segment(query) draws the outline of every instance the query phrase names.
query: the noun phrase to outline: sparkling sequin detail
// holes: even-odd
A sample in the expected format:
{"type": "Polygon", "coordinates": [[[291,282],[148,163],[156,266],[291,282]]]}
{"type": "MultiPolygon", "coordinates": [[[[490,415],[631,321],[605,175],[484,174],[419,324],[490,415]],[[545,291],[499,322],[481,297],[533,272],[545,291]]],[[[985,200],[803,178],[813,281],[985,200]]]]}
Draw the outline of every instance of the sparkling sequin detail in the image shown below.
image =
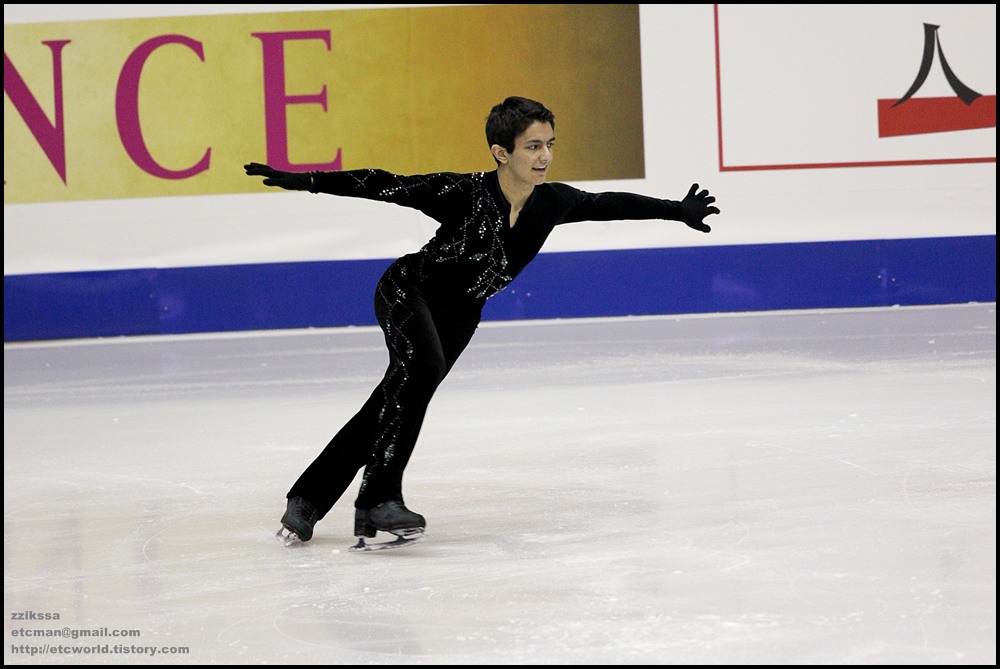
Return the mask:
{"type": "Polygon", "coordinates": [[[502,231],[507,221],[485,183],[486,173],[439,173],[427,175],[403,176],[376,169],[321,174],[323,192],[338,195],[361,197],[398,204],[419,210],[439,222],[440,226],[433,237],[417,252],[410,255],[408,265],[416,274],[410,279],[420,282],[446,284],[474,299],[485,299],[506,288],[515,277],[508,269],[509,263],[502,239],[502,231]]]}
{"type": "Polygon", "coordinates": [[[372,459],[364,470],[358,495],[363,495],[367,488],[369,480],[375,472],[391,463],[396,453],[395,447],[404,428],[404,404],[401,399],[410,382],[409,368],[414,356],[414,345],[405,335],[406,324],[413,316],[403,301],[407,296],[400,279],[406,276],[406,267],[398,263],[389,269],[377,287],[379,297],[389,310],[384,318],[383,328],[390,354],[390,365],[380,386],[383,397],[383,405],[379,414],[378,429],[373,442],[372,459]]]}

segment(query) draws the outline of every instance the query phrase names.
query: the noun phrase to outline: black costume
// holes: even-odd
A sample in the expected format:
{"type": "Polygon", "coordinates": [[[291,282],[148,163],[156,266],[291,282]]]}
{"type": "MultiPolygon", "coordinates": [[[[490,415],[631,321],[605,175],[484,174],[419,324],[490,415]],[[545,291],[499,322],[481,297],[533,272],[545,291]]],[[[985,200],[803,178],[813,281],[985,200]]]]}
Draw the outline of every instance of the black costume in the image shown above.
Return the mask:
{"type": "Polygon", "coordinates": [[[537,185],[511,228],[510,206],[500,189],[497,172],[455,173],[403,176],[376,169],[310,173],[308,191],[378,200],[419,210],[441,224],[433,238],[420,250],[397,259],[386,271],[375,289],[375,311],[391,357],[384,378],[360,410],[335,436],[289,490],[287,498],[303,497],[314,504],[321,519],[343,494],[361,468],[366,469],[355,508],[366,509],[391,499],[402,503],[402,474],[414,447],[430,399],[476,331],[486,299],[504,289],[538,253],[554,226],[569,222],[652,219],[684,220],[681,203],[624,192],[590,193],[558,182],[537,185]]]}

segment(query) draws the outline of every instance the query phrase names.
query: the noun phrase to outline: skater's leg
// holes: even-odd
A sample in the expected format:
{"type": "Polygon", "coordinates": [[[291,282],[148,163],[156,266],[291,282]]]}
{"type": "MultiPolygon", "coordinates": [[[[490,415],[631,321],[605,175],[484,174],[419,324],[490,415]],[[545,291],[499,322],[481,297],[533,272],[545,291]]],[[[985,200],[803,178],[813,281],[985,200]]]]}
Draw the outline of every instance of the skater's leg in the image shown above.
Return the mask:
{"type": "MultiPolygon", "coordinates": [[[[402,501],[401,484],[403,471],[412,451],[429,401],[437,386],[451,368],[474,334],[481,315],[481,306],[462,309],[436,309],[434,315],[420,292],[397,277],[390,269],[379,284],[375,301],[376,313],[390,353],[390,362],[382,381],[363,406],[333,438],[287,493],[288,505],[282,525],[304,540],[311,535],[312,525],[327,514],[363,467],[375,472],[374,482],[369,489],[371,507],[388,500],[402,501]]],[[[370,477],[366,475],[361,491],[370,477]]]]}
{"type": "MultiPolygon", "coordinates": [[[[385,393],[383,387],[393,367],[390,363],[389,370],[361,408],[334,436],[323,450],[299,477],[287,493],[288,508],[282,522],[287,527],[294,524],[303,527],[308,524],[311,535],[311,525],[324,517],[347,489],[358,473],[370,459],[384,402],[385,393]],[[299,515],[298,522],[285,522],[289,515],[299,515]],[[298,512],[302,509],[315,509],[315,513],[307,515],[298,512]],[[301,504],[298,500],[306,500],[306,504],[301,504]]],[[[375,310],[379,311],[383,293],[398,282],[397,274],[402,267],[394,264],[385,272],[376,289],[375,298],[375,310]]]]}
{"type": "Polygon", "coordinates": [[[286,495],[289,500],[302,496],[316,507],[318,514],[317,521],[324,517],[347,489],[357,474],[368,462],[378,423],[378,416],[383,403],[383,393],[380,387],[375,390],[362,407],[337,433],[322,451],[298,478],[286,495]]]}
{"type": "Polygon", "coordinates": [[[376,314],[383,329],[390,356],[390,364],[381,388],[383,392],[383,405],[373,449],[367,465],[355,506],[359,509],[370,509],[385,501],[402,501],[402,476],[413,450],[432,396],[476,331],[481,315],[481,307],[454,308],[435,304],[411,287],[405,290],[382,291],[376,305],[376,314]]]}

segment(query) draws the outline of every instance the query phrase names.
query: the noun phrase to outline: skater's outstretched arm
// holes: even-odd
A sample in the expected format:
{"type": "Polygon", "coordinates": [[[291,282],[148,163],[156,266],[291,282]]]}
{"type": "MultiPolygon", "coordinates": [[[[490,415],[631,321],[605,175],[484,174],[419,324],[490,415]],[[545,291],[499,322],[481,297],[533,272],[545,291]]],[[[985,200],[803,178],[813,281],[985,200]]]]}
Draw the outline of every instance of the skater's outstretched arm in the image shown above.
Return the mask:
{"type": "Polygon", "coordinates": [[[372,168],[330,171],[317,171],[298,173],[277,170],[267,165],[252,162],[243,166],[248,176],[264,176],[263,184],[267,186],[386,202],[418,210],[440,222],[454,216],[464,201],[464,195],[474,181],[481,181],[483,173],[465,174],[444,172],[416,175],[400,175],[385,170],[372,168]]]}
{"type": "Polygon", "coordinates": [[[570,209],[561,223],[585,221],[636,220],[658,219],[683,222],[690,228],[706,233],[711,232],[711,227],[703,221],[708,216],[721,213],[719,208],[713,205],[716,199],[707,189],[699,189],[698,183],[692,184],[686,196],[680,201],[668,200],[635,193],[610,191],[593,193],[581,190],[567,184],[553,183],[552,187],[565,202],[569,202],[570,209]]]}

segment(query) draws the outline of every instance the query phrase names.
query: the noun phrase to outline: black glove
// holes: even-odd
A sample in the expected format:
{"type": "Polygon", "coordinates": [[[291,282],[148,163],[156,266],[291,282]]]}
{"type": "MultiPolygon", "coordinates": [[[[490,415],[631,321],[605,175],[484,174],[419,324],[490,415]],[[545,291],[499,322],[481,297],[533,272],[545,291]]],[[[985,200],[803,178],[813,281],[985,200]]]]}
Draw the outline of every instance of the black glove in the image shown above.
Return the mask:
{"type": "Polygon", "coordinates": [[[274,186],[289,190],[300,190],[311,191],[314,187],[313,176],[309,173],[295,173],[276,170],[266,165],[255,163],[249,163],[244,166],[247,176],[264,176],[263,184],[267,186],[274,186]]]}
{"type": "Polygon", "coordinates": [[[715,202],[715,197],[710,195],[706,188],[698,192],[699,185],[696,183],[691,186],[687,195],[679,204],[678,220],[683,222],[689,227],[707,233],[711,231],[711,227],[703,222],[704,218],[712,214],[719,214],[720,210],[711,204],[715,202]]]}

